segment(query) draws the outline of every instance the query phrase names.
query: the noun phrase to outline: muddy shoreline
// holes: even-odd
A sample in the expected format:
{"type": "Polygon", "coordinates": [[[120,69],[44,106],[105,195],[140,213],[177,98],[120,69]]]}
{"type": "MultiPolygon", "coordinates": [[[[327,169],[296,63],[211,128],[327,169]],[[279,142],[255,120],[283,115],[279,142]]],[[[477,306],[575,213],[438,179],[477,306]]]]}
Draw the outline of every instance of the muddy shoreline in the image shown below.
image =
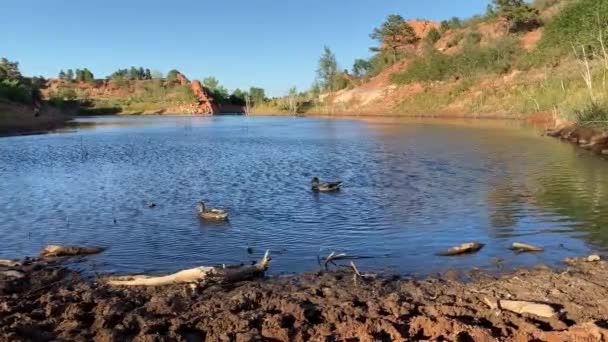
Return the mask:
{"type": "Polygon", "coordinates": [[[174,285],[155,287],[111,287],[100,278],[88,278],[63,266],[61,259],[38,259],[17,267],[2,266],[2,270],[22,271],[22,279],[0,275],[0,340],[15,341],[32,340],[111,341],[374,341],[440,340],[457,341],[595,341],[608,340],[608,286],[604,283],[608,276],[608,263],[604,261],[588,262],[584,259],[574,260],[560,270],[541,266],[496,276],[474,270],[461,277],[448,273],[435,277],[416,279],[397,277],[355,278],[350,270],[273,277],[228,284],[174,285]],[[548,304],[557,312],[554,317],[545,318],[526,313],[519,314],[495,307],[492,302],[506,299],[548,304]]]}

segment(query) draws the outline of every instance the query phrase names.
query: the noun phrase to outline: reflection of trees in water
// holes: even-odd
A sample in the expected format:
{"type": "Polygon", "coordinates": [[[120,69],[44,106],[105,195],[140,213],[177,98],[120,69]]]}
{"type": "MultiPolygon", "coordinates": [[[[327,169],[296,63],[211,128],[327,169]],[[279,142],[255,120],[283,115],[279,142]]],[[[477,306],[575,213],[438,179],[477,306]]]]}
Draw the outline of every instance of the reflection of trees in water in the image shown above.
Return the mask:
{"type": "Polygon", "coordinates": [[[586,233],[583,238],[591,243],[598,244],[604,247],[608,247],[608,176],[606,172],[608,165],[605,161],[598,159],[591,160],[577,157],[573,154],[572,158],[561,165],[559,169],[547,169],[543,175],[534,180],[543,190],[534,195],[538,206],[562,216],[568,217],[570,222],[579,222],[577,229],[586,233]]]}
{"type": "Polygon", "coordinates": [[[496,229],[499,234],[511,235],[515,230],[515,228],[522,214],[530,196],[524,190],[519,187],[509,178],[504,178],[505,183],[496,185],[491,192],[488,193],[487,199],[487,203],[490,208],[489,214],[489,218],[491,226],[496,229]]]}

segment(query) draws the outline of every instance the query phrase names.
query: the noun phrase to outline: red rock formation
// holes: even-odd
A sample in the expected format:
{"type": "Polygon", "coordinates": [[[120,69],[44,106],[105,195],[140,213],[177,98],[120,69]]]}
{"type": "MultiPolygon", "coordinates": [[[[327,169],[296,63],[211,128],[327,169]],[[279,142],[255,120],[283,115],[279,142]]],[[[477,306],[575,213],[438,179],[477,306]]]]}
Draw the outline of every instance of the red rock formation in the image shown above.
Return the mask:
{"type": "Polygon", "coordinates": [[[208,114],[215,114],[219,113],[219,109],[214,100],[207,92],[198,80],[193,80],[191,84],[192,89],[199,100],[199,107],[204,110],[208,114]]]}

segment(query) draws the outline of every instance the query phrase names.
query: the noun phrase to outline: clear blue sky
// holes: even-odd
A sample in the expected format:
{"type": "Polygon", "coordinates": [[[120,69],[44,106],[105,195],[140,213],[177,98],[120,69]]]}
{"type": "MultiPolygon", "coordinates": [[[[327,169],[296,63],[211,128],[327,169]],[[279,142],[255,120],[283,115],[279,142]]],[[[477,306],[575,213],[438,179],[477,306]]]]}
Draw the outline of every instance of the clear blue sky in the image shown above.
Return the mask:
{"type": "Polygon", "coordinates": [[[385,19],[388,14],[396,13],[406,18],[421,18],[439,21],[454,16],[464,17],[484,12],[489,0],[226,0],[218,1],[186,0],[0,0],[0,55],[20,62],[23,74],[55,77],[60,69],[88,67],[97,77],[104,77],[120,67],[141,66],[164,72],[176,68],[192,79],[213,75],[225,86],[231,90],[237,87],[261,86],[271,95],[283,95],[290,86],[307,89],[314,79],[317,61],[324,45],[331,46],[341,67],[350,69],[354,58],[369,57],[368,47],[376,45],[369,37],[369,33],[385,19]]]}

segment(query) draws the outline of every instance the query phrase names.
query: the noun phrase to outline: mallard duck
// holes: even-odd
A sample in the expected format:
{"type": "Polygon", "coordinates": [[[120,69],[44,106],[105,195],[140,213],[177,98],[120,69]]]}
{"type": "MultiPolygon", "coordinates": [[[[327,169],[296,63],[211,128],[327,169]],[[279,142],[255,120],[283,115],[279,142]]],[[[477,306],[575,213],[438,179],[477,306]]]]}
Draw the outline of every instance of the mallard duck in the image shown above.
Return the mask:
{"type": "Polygon", "coordinates": [[[207,220],[213,220],[220,221],[227,220],[228,216],[228,214],[225,210],[212,208],[206,208],[204,202],[200,201],[196,204],[196,206],[197,210],[200,217],[207,220]]]}
{"type": "Polygon", "coordinates": [[[341,181],[321,183],[318,177],[313,177],[311,181],[311,187],[313,191],[320,192],[327,192],[336,191],[340,190],[342,183],[341,181]]]}

